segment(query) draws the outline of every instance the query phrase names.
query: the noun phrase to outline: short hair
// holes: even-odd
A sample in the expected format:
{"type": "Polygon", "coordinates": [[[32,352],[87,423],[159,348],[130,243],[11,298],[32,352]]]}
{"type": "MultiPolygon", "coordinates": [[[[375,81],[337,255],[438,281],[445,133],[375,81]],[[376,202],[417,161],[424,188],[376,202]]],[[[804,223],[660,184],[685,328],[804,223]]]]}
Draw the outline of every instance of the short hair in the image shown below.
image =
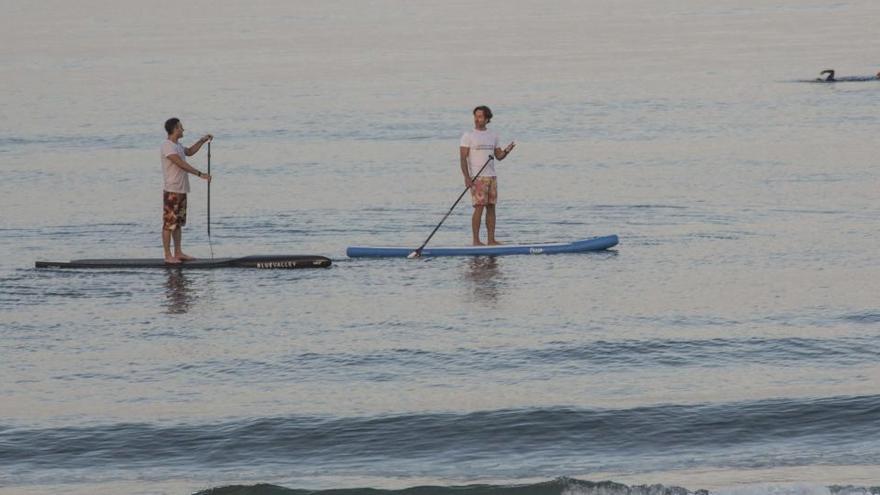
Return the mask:
{"type": "Polygon", "coordinates": [[[179,124],[180,120],[179,118],[175,118],[173,117],[165,121],[164,127],[166,131],[169,135],[173,132],[178,124],[179,124]]]}
{"type": "Polygon", "coordinates": [[[481,105],[474,108],[473,113],[475,115],[477,111],[483,111],[484,115],[486,116],[487,122],[490,122],[493,116],[491,109],[487,106],[483,105],[481,105]]]}

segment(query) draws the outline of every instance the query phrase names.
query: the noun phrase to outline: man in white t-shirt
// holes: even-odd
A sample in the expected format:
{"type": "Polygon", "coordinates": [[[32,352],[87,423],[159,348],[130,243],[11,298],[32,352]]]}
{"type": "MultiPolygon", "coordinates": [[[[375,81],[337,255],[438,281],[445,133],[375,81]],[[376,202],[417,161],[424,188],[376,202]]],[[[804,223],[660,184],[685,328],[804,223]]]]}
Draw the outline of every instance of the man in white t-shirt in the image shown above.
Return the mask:
{"type": "Polygon", "coordinates": [[[195,259],[182,251],[182,228],[186,222],[186,206],[187,194],[190,190],[188,174],[193,174],[210,182],[211,176],[200,171],[188,164],[185,158],[198,152],[203,144],[212,140],[212,135],[208,134],[204,136],[187,149],[179,141],[183,136],[184,129],[178,118],[171,118],[166,121],[164,126],[168,136],[161,146],[161,161],[164,179],[163,202],[163,225],[162,238],[164,250],[164,259],[166,264],[176,264],[195,259]],[[174,241],[174,253],[172,254],[170,247],[172,237],[174,241]]]}
{"type": "Polygon", "coordinates": [[[483,212],[486,211],[487,244],[492,245],[500,244],[495,238],[495,207],[497,200],[497,181],[494,160],[502,161],[516,145],[512,141],[503,151],[499,146],[500,141],[498,136],[486,128],[493,115],[488,106],[478,106],[473,111],[475,129],[463,134],[460,143],[460,165],[466,188],[470,189],[474,209],[472,220],[473,245],[483,245],[479,238],[479,234],[483,212]]]}

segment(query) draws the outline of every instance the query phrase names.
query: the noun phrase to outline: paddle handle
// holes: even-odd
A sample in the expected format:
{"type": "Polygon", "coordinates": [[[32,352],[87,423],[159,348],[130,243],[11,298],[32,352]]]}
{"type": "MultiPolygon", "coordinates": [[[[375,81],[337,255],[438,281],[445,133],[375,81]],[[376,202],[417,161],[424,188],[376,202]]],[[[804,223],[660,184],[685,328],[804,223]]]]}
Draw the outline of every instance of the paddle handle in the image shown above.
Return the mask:
{"type": "MultiPolygon", "coordinates": [[[[434,235],[452,212],[457,205],[469,190],[471,188],[467,186],[449,210],[444,216],[425,241],[414,252],[410,254],[410,257],[418,257],[434,235]]],[[[471,180],[476,180],[492,160],[494,160],[494,156],[490,155],[484,164],[474,176],[471,180]]]]}

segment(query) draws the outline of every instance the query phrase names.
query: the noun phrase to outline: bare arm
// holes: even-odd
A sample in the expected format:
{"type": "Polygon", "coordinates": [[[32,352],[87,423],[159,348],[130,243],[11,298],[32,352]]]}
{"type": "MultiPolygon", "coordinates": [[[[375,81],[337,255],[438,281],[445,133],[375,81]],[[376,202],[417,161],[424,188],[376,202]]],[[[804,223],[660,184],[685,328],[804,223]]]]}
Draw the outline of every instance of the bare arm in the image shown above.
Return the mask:
{"type": "Polygon", "coordinates": [[[187,172],[193,174],[210,181],[211,177],[207,174],[205,174],[190,165],[177,154],[172,154],[167,156],[170,161],[177,166],[187,172]]]}
{"type": "Polygon", "coordinates": [[[511,142],[505,149],[495,148],[495,158],[500,161],[507,157],[515,146],[516,146],[515,142],[511,142]]]}
{"type": "Polygon", "coordinates": [[[468,160],[469,151],[469,147],[462,146],[460,149],[460,165],[462,173],[464,177],[464,181],[466,188],[471,188],[472,180],[469,173],[468,160]]]}
{"type": "Polygon", "coordinates": [[[195,143],[191,146],[185,150],[186,156],[192,156],[199,151],[202,145],[206,142],[211,141],[213,137],[210,133],[201,138],[195,143]]]}

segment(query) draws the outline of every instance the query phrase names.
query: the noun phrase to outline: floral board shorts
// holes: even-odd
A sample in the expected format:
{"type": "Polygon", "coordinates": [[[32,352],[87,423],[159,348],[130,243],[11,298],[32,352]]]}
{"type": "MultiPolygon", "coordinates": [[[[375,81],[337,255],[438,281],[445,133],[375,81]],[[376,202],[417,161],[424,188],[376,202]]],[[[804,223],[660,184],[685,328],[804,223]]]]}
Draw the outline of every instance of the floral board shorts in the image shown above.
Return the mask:
{"type": "Polygon", "coordinates": [[[186,224],[187,206],[187,194],[183,193],[176,193],[163,191],[163,229],[170,231],[174,231],[178,228],[182,227],[186,224]]]}
{"type": "Polygon", "coordinates": [[[497,202],[497,181],[496,177],[477,177],[470,190],[473,206],[478,206],[495,205],[497,202]]]}

